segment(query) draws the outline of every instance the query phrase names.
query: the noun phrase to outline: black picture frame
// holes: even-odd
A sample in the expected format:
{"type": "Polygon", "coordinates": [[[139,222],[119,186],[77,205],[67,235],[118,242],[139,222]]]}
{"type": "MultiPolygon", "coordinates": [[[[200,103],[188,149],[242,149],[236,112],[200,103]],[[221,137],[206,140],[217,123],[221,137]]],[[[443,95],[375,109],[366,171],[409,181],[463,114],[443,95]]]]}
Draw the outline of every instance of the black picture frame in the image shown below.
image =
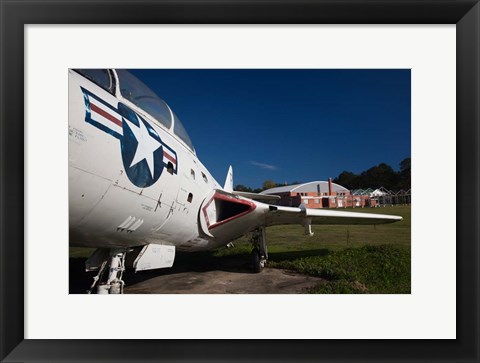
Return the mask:
{"type": "MultiPolygon", "coordinates": [[[[258,1],[246,0],[200,1],[123,1],[119,0],[81,1],[58,0],[54,1],[23,1],[1,0],[1,93],[0,223],[1,288],[0,301],[0,359],[5,362],[70,361],[95,362],[179,361],[284,362],[318,361],[345,362],[349,361],[376,362],[401,361],[480,362],[479,333],[479,172],[480,6],[477,0],[390,1],[386,0],[370,1],[349,0],[337,1],[308,0],[258,1]],[[24,25],[29,24],[155,24],[159,23],[216,24],[220,23],[273,24],[297,23],[354,24],[456,24],[457,96],[457,190],[466,192],[457,193],[457,340],[198,340],[24,340],[24,138],[24,25]]],[[[268,337],[268,326],[264,333],[268,337]]]]}

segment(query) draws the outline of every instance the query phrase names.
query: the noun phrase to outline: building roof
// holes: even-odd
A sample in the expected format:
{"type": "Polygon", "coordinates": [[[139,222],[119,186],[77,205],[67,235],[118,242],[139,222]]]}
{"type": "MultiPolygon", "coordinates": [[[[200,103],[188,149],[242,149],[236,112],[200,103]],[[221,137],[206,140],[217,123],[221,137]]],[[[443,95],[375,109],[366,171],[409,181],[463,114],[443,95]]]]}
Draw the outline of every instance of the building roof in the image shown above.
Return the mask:
{"type": "MultiPolygon", "coordinates": [[[[285,186],[268,189],[259,194],[273,194],[293,192],[299,193],[302,192],[318,192],[320,188],[320,193],[328,193],[328,181],[314,181],[312,182],[285,186]]],[[[349,190],[344,187],[335,183],[332,183],[332,192],[346,192],[349,190]]]]}
{"type": "Polygon", "coordinates": [[[367,195],[371,196],[374,191],[373,189],[369,188],[365,189],[356,189],[351,191],[351,194],[354,195],[367,195]]]}

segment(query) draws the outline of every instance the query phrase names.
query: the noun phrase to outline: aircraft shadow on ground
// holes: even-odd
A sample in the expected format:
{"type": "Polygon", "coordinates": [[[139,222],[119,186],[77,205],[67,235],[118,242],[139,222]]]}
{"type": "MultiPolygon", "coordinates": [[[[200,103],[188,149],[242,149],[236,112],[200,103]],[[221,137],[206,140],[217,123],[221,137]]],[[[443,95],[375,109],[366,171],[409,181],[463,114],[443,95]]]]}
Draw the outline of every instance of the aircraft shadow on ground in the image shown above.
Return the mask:
{"type": "MultiPolygon", "coordinates": [[[[178,253],[172,268],[158,269],[154,270],[142,271],[136,273],[131,269],[127,269],[122,277],[126,285],[130,286],[160,276],[173,275],[186,272],[197,272],[199,273],[211,271],[221,271],[235,273],[251,273],[251,268],[249,260],[249,255],[243,255],[222,257],[218,257],[205,253],[194,253],[184,254],[178,253]]],[[[85,272],[85,265],[86,258],[69,258],[69,294],[84,294],[90,287],[97,272],[85,272]]]]}
{"type": "MultiPolygon", "coordinates": [[[[177,253],[175,262],[172,268],[135,272],[131,269],[127,269],[124,274],[123,279],[128,287],[138,283],[160,276],[173,275],[186,272],[198,272],[221,271],[233,273],[251,273],[250,254],[246,253],[228,256],[216,256],[211,252],[200,252],[196,253],[177,253]]],[[[85,265],[86,258],[69,258],[69,294],[84,294],[90,287],[97,272],[85,272],[85,265]]],[[[292,260],[315,256],[325,256],[331,252],[327,249],[315,249],[311,250],[280,252],[269,252],[269,259],[276,262],[288,260],[292,260]]]]}

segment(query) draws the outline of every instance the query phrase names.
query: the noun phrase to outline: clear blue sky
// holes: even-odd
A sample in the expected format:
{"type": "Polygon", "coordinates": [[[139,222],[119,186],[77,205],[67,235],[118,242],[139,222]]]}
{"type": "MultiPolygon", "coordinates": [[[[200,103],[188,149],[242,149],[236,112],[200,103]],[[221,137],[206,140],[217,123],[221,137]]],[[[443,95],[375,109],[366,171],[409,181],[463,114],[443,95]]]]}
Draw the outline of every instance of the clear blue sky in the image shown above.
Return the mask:
{"type": "Polygon", "coordinates": [[[234,185],[241,184],[254,188],[260,187],[265,180],[269,179],[279,183],[298,181],[326,180],[346,170],[358,173],[382,162],[386,163],[398,170],[400,161],[411,156],[411,70],[193,70],[132,70],[132,72],[168,103],[182,121],[192,140],[199,158],[219,182],[223,185],[229,164],[234,168],[234,185]]]}

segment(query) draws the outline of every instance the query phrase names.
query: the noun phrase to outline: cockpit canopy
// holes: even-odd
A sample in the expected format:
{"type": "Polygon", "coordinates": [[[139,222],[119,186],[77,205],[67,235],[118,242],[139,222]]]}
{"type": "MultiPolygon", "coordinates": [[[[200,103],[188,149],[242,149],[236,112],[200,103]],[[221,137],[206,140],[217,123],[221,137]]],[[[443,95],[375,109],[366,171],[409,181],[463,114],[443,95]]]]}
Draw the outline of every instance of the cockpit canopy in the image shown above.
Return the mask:
{"type": "MultiPolygon", "coordinates": [[[[190,138],[183,125],[179,119],[162,99],[155,94],[152,90],[136,77],[128,71],[123,69],[116,69],[119,85],[120,92],[123,97],[145,111],[153,117],[160,123],[170,130],[173,122],[173,133],[179,137],[193,152],[194,148],[190,138]]],[[[115,93],[114,86],[114,81],[107,70],[99,69],[76,69],[76,71],[111,93],[115,93]]]]}

